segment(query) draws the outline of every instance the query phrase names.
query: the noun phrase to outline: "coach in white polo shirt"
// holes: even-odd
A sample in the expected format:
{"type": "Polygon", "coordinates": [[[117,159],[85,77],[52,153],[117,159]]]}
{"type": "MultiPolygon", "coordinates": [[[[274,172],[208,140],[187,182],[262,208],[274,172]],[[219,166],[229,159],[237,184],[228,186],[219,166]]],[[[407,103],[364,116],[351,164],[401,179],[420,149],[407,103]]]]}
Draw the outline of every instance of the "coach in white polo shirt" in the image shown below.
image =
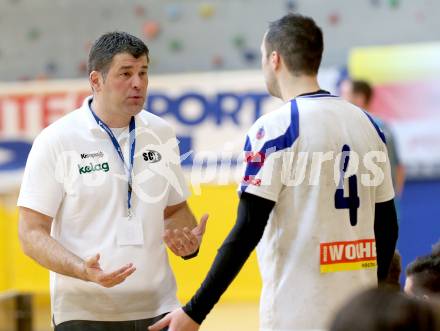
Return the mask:
{"type": "Polygon", "coordinates": [[[204,232],[207,216],[198,225],[186,202],[188,194],[180,166],[177,140],[171,127],[160,118],[142,110],[147,93],[149,53],[147,46],[138,38],[122,32],[104,34],[94,43],[89,56],[89,79],[94,95],[86,99],[82,106],[43,130],[35,140],[27,163],[19,198],[19,235],[24,252],[43,266],[51,270],[50,280],[53,321],[56,330],[143,330],[160,316],[178,307],[175,279],[169,265],[164,241],[175,254],[186,258],[196,255],[204,232]]]}

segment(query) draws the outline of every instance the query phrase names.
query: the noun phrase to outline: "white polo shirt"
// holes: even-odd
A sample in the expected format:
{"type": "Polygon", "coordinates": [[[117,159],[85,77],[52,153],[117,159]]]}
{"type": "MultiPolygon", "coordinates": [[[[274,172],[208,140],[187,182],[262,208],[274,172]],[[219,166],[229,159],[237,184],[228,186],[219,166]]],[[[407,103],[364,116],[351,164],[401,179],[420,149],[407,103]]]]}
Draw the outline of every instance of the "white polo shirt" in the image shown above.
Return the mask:
{"type": "MultiPolygon", "coordinates": [[[[103,270],[109,272],[117,269],[130,262],[135,265],[136,271],[122,283],[112,288],[105,288],[94,283],[80,280],[51,272],[50,279],[52,308],[55,324],[75,319],[111,321],[151,318],[179,307],[176,297],[176,285],[162,238],[164,227],[164,210],[167,206],[177,204],[186,200],[188,193],[180,165],[177,140],[171,127],[162,119],[144,110],[135,117],[136,129],[136,146],[133,170],[133,194],[131,200],[134,217],[140,220],[143,233],[143,245],[118,246],[116,239],[116,224],[127,215],[127,202],[128,178],[121,161],[107,133],[99,127],[89,109],[90,96],[84,102],[82,107],[70,113],[43,130],[35,140],[28,158],[17,205],[32,209],[53,218],[51,235],[67,249],[84,259],[97,253],[101,254],[100,264],[103,270]]],[[[116,137],[128,162],[128,128],[116,137]]]]}
{"type": "Polygon", "coordinates": [[[261,331],[309,330],[325,330],[338,307],[356,292],[377,284],[374,226],[375,204],[391,200],[394,195],[383,133],[362,110],[337,97],[322,92],[295,98],[277,110],[260,117],[249,131],[245,148],[248,161],[240,191],[256,195],[276,202],[257,250],[258,260],[263,282],[260,312],[261,331]],[[344,182],[338,182],[341,175],[341,153],[344,149],[348,151],[347,167],[343,173],[344,182]]]}

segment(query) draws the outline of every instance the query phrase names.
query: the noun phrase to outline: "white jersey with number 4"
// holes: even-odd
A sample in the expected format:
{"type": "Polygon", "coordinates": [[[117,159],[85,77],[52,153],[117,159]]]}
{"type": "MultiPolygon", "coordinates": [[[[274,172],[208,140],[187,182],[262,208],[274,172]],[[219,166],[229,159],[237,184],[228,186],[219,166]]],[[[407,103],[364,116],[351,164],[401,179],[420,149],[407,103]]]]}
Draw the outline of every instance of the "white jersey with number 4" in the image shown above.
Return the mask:
{"type": "Polygon", "coordinates": [[[258,259],[263,281],[260,324],[262,330],[311,330],[326,329],[336,309],[356,292],[377,283],[376,253],[374,235],[374,222],[375,204],[391,200],[394,196],[385,142],[382,132],[366,113],[349,103],[324,91],[297,97],[276,110],[259,118],[249,131],[245,145],[246,167],[240,191],[256,195],[276,202],[262,239],[257,248],[258,259]]]}

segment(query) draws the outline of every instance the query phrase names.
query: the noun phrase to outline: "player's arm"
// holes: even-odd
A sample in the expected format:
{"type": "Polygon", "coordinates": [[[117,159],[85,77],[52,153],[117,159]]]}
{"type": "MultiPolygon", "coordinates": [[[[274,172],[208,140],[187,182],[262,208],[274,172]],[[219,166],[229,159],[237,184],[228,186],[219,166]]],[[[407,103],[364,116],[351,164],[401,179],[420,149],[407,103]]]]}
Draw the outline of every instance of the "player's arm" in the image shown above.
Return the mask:
{"type": "Polygon", "coordinates": [[[395,172],[396,170],[396,194],[400,196],[401,195],[403,190],[406,177],[406,171],[404,166],[402,165],[404,164],[398,164],[396,167],[395,172]]]}
{"type": "Polygon", "coordinates": [[[377,261],[378,265],[377,274],[379,286],[386,280],[394,253],[398,236],[398,222],[394,203],[394,199],[388,201],[380,203],[376,203],[375,208],[374,230],[376,243],[377,261]]]}
{"type": "Polygon", "coordinates": [[[57,241],[50,236],[50,231],[52,222],[52,218],[29,208],[19,207],[19,217],[18,232],[20,243],[25,254],[33,259],[44,267],[57,273],[87,281],[91,281],[106,287],[112,287],[122,282],[135,271],[135,267],[131,263],[111,273],[106,273],[101,270],[99,266],[99,255],[94,256],[85,261],[68,250],[57,241]]]}
{"type": "Polygon", "coordinates": [[[223,243],[218,251],[217,255],[204,281],[199,289],[189,302],[181,309],[179,309],[170,314],[150,328],[150,330],[158,331],[168,325],[173,330],[197,330],[198,327],[232,282],[260,240],[262,236],[275,202],[247,193],[242,193],[239,203],[236,223],[223,243]]]}
{"type": "Polygon", "coordinates": [[[400,159],[396,144],[395,136],[392,131],[388,126],[383,127],[386,137],[386,142],[388,154],[390,160],[393,167],[393,172],[395,172],[395,181],[394,186],[396,195],[399,196],[401,195],[404,187],[405,179],[406,175],[405,168],[400,159]]]}
{"type": "Polygon", "coordinates": [[[172,252],[178,256],[188,259],[196,256],[198,252],[205,231],[208,215],[203,215],[198,225],[197,222],[186,201],[175,205],[166,207],[164,211],[165,226],[165,230],[163,238],[165,242],[172,252]]]}

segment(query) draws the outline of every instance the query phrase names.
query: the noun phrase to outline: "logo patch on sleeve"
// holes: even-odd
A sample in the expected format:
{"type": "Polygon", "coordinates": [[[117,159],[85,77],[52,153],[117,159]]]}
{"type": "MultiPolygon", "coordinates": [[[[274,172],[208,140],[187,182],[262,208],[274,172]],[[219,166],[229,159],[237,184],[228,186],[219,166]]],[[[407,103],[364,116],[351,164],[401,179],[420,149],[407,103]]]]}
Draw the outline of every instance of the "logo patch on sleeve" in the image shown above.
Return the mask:
{"type": "Polygon", "coordinates": [[[146,150],[142,155],[144,159],[145,162],[150,163],[154,163],[159,162],[162,158],[161,154],[159,152],[152,150],[146,150]]]}
{"type": "Polygon", "coordinates": [[[259,140],[263,138],[264,138],[265,134],[265,131],[263,126],[259,128],[256,134],[256,139],[259,140]]]}
{"type": "Polygon", "coordinates": [[[256,176],[247,175],[243,177],[242,184],[245,185],[261,186],[261,179],[254,177],[256,176]]]}

